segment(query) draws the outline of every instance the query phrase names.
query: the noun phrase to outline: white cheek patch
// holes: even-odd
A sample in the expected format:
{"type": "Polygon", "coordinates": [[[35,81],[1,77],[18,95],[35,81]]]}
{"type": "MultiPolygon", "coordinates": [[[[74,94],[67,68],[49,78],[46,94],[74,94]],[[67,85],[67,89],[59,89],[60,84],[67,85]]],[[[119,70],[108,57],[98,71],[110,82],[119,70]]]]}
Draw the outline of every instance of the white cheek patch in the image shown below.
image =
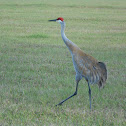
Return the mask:
{"type": "Polygon", "coordinates": [[[61,20],[57,20],[56,22],[61,23],[62,21],[61,20]]]}

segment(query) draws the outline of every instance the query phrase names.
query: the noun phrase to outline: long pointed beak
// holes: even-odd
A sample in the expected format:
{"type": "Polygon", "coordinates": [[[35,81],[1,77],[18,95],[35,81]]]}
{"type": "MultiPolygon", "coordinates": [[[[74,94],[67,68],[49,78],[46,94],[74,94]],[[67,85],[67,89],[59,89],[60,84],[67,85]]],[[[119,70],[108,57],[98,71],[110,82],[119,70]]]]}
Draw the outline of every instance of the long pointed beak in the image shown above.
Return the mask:
{"type": "Polygon", "coordinates": [[[54,20],[47,20],[50,21],[57,21],[57,19],[52,19],[54,20]]]}

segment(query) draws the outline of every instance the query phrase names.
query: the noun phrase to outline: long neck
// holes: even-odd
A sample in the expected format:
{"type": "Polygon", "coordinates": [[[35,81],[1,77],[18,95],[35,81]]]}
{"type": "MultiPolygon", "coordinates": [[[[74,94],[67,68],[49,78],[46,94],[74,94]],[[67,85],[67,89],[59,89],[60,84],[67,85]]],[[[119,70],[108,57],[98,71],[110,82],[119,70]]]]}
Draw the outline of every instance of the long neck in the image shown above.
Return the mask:
{"type": "Polygon", "coordinates": [[[74,53],[72,52],[76,49],[74,48],[78,48],[76,44],[75,44],[67,38],[64,32],[65,28],[65,23],[64,20],[61,24],[61,35],[64,42],[68,48],[71,53],[74,53]]]}

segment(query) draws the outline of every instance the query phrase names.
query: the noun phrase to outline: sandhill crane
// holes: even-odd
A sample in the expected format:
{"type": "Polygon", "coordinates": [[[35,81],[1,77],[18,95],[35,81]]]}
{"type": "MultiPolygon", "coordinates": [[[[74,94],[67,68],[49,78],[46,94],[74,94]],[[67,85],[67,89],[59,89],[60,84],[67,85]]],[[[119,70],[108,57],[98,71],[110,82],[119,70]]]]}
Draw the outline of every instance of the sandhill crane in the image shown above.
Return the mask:
{"type": "Polygon", "coordinates": [[[58,18],[53,20],[49,20],[49,21],[53,21],[57,22],[61,24],[61,35],[64,42],[68,48],[71,54],[74,68],[76,72],[75,81],[76,79],[76,89],[74,93],[75,94],[73,94],[64,100],[62,101],[58,104],[55,106],[60,105],[72,97],[76,95],[77,95],[78,86],[79,82],[82,78],[83,77],[84,77],[88,84],[89,92],[89,96],[90,110],[91,108],[91,91],[90,84],[98,84],[99,88],[100,88],[104,87],[107,77],[107,72],[106,65],[102,62],[98,62],[96,59],[89,55],[83,52],[79,47],[66,37],[65,32],[64,34],[65,24],[64,19],[61,17],[58,18]]]}

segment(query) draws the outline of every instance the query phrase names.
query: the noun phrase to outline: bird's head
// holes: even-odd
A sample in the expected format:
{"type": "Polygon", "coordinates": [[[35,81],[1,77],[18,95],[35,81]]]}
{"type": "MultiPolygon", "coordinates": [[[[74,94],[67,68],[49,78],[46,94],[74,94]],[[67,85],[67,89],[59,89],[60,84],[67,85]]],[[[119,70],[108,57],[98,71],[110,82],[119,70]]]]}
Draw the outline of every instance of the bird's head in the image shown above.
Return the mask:
{"type": "Polygon", "coordinates": [[[65,21],[64,20],[62,17],[59,17],[59,18],[51,20],[48,21],[53,21],[57,22],[61,24],[65,21]]]}

